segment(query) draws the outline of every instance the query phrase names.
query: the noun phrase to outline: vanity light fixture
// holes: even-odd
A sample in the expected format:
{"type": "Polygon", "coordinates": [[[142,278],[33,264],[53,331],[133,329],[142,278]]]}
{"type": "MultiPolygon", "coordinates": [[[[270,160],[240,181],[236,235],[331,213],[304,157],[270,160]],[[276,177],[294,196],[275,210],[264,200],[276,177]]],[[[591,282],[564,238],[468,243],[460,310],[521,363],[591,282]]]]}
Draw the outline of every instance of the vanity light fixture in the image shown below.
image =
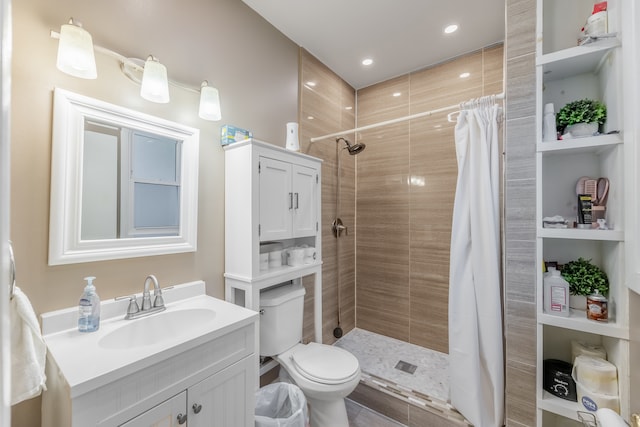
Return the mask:
{"type": "Polygon", "coordinates": [[[203,119],[213,121],[217,121],[221,120],[221,110],[218,90],[211,86],[209,86],[206,80],[201,83],[200,95],[199,116],[203,119]]]}
{"type": "Polygon", "coordinates": [[[97,74],[96,65],[92,40],[90,33],[83,29],[80,23],[71,18],[69,22],[61,26],[59,43],[57,55],[57,68],[67,74],[77,77],[87,79],[97,79],[97,74]]]}
{"type": "Polygon", "coordinates": [[[215,87],[209,86],[206,80],[197,88],[168,79],[166,67],[150,54],[146,61],[135,58],[128,58],[116,52],[92,43],[92,37],[78,22],[71,18],[68,24],[61,25],[60,33],[50,30],[50,36],[59,40],[57,64],[57,68],[67,74],[77,77],[91,79],[97,78],[94,51],[105,54],[119,61],[123,72],[128,78],[141,85],[140,96],[152,102],[165,103],[169,102],[169,97],[168,84],[200,95],[200,105],[199,116],[205,120],[216,121],[221,120],[221,111],[218,91],[215,87]]]}
{"type": "Polygon", "coordinates": [[[168,103],[170,99],[169,94],[167,72],[166,67],[159,62],[154,56],[149,55],[145,63],[142,80],[140,94],[143,98],[156,103],[168,103]]]}

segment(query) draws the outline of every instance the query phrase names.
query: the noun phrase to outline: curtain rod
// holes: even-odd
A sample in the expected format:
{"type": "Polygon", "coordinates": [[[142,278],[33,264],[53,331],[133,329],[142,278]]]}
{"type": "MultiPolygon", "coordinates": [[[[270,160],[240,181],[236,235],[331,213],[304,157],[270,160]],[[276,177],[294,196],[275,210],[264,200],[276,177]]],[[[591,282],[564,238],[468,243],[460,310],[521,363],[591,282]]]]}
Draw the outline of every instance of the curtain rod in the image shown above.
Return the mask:
{"type": "Polygon", "coordinates": [[[383,126],[405,121],[419,118],[442,112],[463,108],[467,108],[473,105],[477,100],[484,99],[491,97],[495,97],[496,100],[503,100],[505,95],[504,92],[497,94],[484,96],[480,98],[470,100],[462,103],[424,112],[384,121],[351,129],[333,133],[309,139],[311,143],[324,139],[340,136],[344,136],[345,134],[367,130],[383,126]]]}

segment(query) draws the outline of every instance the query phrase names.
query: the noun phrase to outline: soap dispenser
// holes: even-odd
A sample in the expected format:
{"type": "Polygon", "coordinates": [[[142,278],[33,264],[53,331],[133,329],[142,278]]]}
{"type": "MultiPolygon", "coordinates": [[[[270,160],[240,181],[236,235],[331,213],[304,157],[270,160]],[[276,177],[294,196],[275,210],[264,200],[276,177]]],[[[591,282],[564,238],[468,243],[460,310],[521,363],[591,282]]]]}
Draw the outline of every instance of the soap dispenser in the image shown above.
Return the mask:
{"type": "Polygon", "coordinates": [[[100,300],[93,282],[96,277],[91,276],[84,278],[87,282],[79,302],[78,332],[93,332],[99,330],[100,316],[100,300]]]}

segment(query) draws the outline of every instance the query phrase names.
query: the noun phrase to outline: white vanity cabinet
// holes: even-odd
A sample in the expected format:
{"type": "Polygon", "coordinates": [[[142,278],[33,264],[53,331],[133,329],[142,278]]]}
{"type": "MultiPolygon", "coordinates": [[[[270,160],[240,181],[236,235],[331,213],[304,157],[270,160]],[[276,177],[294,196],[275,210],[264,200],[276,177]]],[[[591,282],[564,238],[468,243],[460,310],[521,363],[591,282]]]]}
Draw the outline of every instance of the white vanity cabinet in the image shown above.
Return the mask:
{"type": "Polygon", "coordinates": [[[247,373],[253,370],[254,358],[246,358],[241,361],[203,380],[177,395],[124,423],[120,427],[166,427],[182,425],[193,427],[211,427],[244,426],[253,425],[254,421],[253,408],[253,381],[247,373]]]}
{"type": "MultiPolygon", "coordinates": [[[[314,294],[321,296],[322,245],[321,236],[321,159],[253,139],[225,146],[225,295],[227,301],[258,311],[260,290],[291,280],[298,280],[309,275],[315,275],[314,294]],[[282,257],[282,265],[260,269],[260,254],[300,246],[315,247],[315,257],[312,262],[293,266],[287,265],[286,258],[282,257]]],[[[321,297],[314,298],[315,341],[322,342],[321,328],[321,297]]]]}
{"type": "Polygon", "coordinates": [[[187,419],[187,392],[185,391],[152,408],[131,420],[120,425],[120,427],[133,427],[172,426],[185,424],[187,419]]]}
{"type": "Polygon", "coordinates": [[[55,317],[73,318],[78,309],[65,309],[62,316],[55,312],[43,315],[43,331],[48,348],[47,365],[47,390],[43,393],[42,408],[42,427],[158,427],[162,426],[217,427],[254,427],[255,391],[257,387],[256,336],[258,329],[258,316],[256,312],[204,295],[204,282],[194,282],[195,293],[179,285],[165,293],[166,311],[133,320],[123,320],[126,304],[112,300],[103,303],[102,312],[106,314],[117,312],[118,317],[104,320],[96,333],[84,334],[68,328],[52,332],[49,324],[59,325],[70,322],[55,317]],[[138,329],[157,338],[157,343],[124,345],[116,348],[104,345],[104,340],[125,328],[138,329]],[[175,320],[184,313],[202,313],[206,309],[212,313],[206,325],[192,323],[175,328],[168,326],[157,331],[146,327],[155,324],[152,317],[168,316],[175,320]],[[185,299],[171,303],[172,297],[181,293],[185,299]],[[115,309],[108,305],[118,305],[115,309]]]}

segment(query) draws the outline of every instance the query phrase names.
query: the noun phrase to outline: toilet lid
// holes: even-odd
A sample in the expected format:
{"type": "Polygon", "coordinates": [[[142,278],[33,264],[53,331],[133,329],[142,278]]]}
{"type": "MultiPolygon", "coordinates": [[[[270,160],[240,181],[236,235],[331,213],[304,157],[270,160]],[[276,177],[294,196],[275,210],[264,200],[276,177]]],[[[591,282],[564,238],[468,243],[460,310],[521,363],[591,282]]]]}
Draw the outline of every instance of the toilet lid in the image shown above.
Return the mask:
{"type": "Polygon", "coordinates": [[[291,360],[301,375],[313,381],[324,384],[340,384],[349,380],[358,373],[359,365],[357,358],[350,353],[340,348],[320,344],[312,342],[295,350],[291,356],[291,360]]]}

